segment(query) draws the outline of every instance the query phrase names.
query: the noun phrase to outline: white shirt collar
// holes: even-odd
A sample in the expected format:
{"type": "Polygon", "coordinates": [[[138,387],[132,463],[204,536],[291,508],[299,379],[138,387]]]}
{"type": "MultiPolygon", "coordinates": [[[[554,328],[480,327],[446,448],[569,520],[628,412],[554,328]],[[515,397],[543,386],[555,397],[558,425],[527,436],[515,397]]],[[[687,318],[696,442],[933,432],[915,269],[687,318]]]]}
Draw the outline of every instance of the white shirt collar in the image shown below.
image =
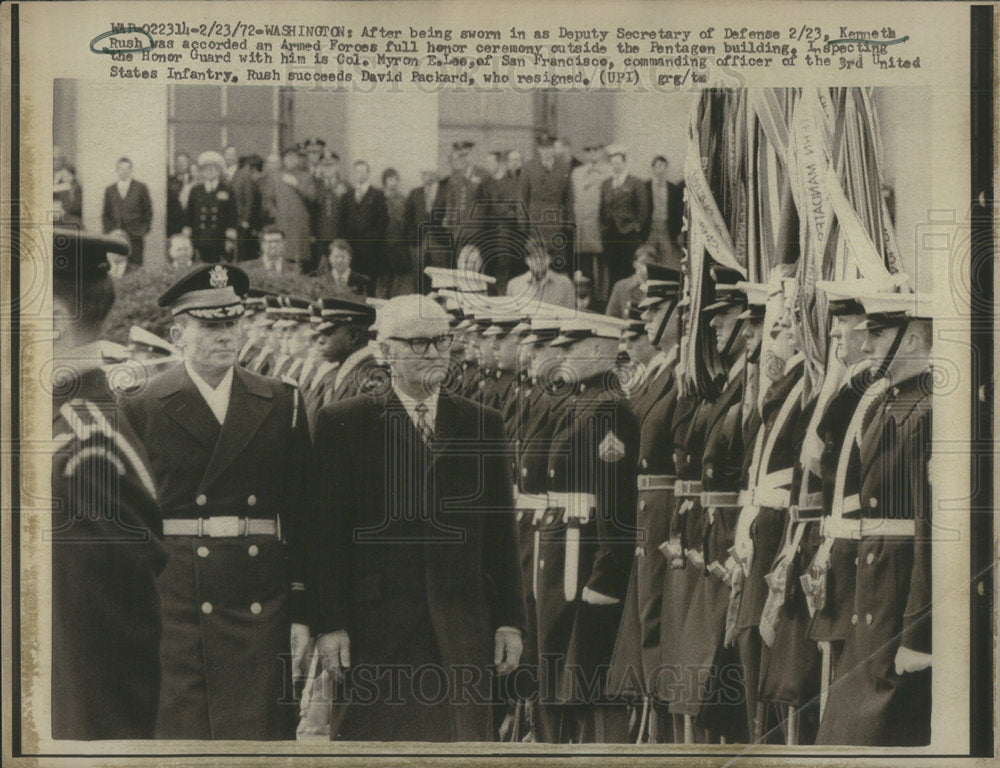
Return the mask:
{"type": "Polygon", "coordinates": [[[184,360],[184,364],[188,374],[221,426],[224,422],[230,399],[233,379],[233,367],[229,369],[217,387],[213,388],[193,370],[188,360],[184,360]]]}
{"type": "Polygon", "coordinates": [[[131,185],[132,181],[133,180],[129,179],[125,181],[119,180],[117,182],[117,187],[121,195],[125,196],[131,185]]]}
{"type": "Polygon", "coordinates": [[[404,393],[394,381],[392,385],[393,390],[403,405],[415,426],[419,427],[416,411],[417,406],[422,403],[427,407],[428,415],[431,424],[435,425],[439,394],[439,390],[435,390],[429,397],[423,400],[417,400],[404,393]]]}

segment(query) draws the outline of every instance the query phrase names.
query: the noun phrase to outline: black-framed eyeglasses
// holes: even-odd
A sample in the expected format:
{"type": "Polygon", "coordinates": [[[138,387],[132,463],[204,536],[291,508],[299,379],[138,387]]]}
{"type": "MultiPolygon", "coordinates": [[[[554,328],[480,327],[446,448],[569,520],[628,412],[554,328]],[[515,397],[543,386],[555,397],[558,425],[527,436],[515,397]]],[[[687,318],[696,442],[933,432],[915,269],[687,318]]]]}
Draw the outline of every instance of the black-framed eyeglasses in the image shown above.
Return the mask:
{"type": "Polygon", "coordinates": [[[420,355],[424,355],[432,344],[440,352],[445,352],[451,349],[454,339],[454,335],[449,333],[437,336],[432,338],[422,337],[407,338],[401,337],[389,337],[390,339],[402,342],[407,343],[413,352],[420,355]]]}

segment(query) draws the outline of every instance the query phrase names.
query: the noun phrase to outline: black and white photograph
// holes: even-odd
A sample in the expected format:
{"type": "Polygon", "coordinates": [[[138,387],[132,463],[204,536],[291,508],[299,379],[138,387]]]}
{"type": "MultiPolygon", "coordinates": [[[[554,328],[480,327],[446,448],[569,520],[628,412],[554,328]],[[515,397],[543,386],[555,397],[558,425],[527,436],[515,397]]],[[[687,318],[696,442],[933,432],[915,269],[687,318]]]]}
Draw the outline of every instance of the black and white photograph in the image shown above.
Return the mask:
{"type": "MultiPolygon", "coordinates": [[[[756,20],[779,36],[729,21],[721,2],[697,24],[665,18],[668,2],[600,10],[600,23],[541,13],[534,25],[509,13],[406,2],[360,4],[323,3],[314,19],[253,28],[254,3],[225,3],[244,15],[199,33],[177,18],[140,27],[103,21],[143,15],[125,3],[83,35],[109,76],[50,66],[44,127],[25,119],[19,176],[46,208],[19,222],[22,254],[14,295],[49,307],[19,341],[23,429],[40,402],[51,404],[51,420],[21,439],[20,473],[32,468],[3,536],[16,538],[17,736],[17,755],[202,759],[261,756],[282,764],[315,755],[522,761],[574,755],[800,764],[806,760],[985,758],[993,754],[992,468],[992,154],[994,73],[964,40],[964,93],[941,86],[960,64],[929,55],[925,14],[908,29],[832,26],[837,3],[824,3],[815,26],[756,20]],[[377,74],[383,51],[463,71],[444,85],[377,74]],[[560,71],[584,72],[604,48],[615,61],[585,86],[560,71]],[[789,69],[807,55],[827,71],[763,73],[769,59],[789,69]],[[683,57],[693,81],[684,86],[661,73],[683,57]],[[519,49],[545,78],[517,75],[519,49]],[[510,58],[510,83],[485,70],[510,58]],[[180,75],[191,62],[219,76],[180,75]],[[351,24],[338,27],[337,7],[350,7],[351,24]]],[[[993,16],[953,2],[951,16],[983,51],[992,44],[993,16]]]]}

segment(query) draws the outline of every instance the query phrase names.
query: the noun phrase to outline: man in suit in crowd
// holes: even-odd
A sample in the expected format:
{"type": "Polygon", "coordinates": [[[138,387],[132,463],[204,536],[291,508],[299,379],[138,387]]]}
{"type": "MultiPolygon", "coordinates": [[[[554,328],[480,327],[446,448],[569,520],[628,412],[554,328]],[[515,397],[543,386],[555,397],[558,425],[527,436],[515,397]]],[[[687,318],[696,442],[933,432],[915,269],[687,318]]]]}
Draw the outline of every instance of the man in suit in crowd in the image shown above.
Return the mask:
{"type": "Polygon", "coordinates": [[[151,380],[145,388],[124,402],[123,411],[148,451],[163,513],[163,530],[170,561],[159,579],[164,625],[161,659],[163,675],[156,732],[157,738],[210,739],[292,739],[296,713],[287,672],[301,662],[308,639],[301,551],[301,518],[310,457],[309,431],[302,397],[294,383],[261,376],[236,364],[241,342],[242,297],[248,290],[248,276],[236,266],[204,265],[177,281],[158,300],[175,317],[170,339],[182,350],[184,361],[151,380]]]}
{"type": "Polygon", "coordinates": [[[350,244],[347,240],[337,239],[330,244],[328,259],[329,271],[327,280],[331,295],[339,298],[361,300],[372,294],[373,285],[370,277],[352,269],[353,252],[350,244]]]}
{"type": "Polygon", "coordinates": [[[520,245],[516,232],[521,208],[518,182],[509,173],[507,167],[507,153],[503,151],[493,151],[487,156],[486,174],[481,187],[481,203],[475,216],[481,221],[474,236],[483,260],[483,271],[497,279],[496,290],[498,295],[504,295],[520,245]]]}
{"type": "Polygon", "coordinates": [[[53,279],[54,370],[72,373],[53,384],[53,436],[56,446],[52,463],[53,528],[45,534],[52,547],[51,617],[52,639],[51,736],[56,739],[136,739],[153,737],[160,683],[159,647],[161,624],[156,578],[166,562],[158,504],[146,454],[127,421],[121,417],[102,368],[104,361],[99,333],[116,297],[109,275],[108,252],[128,253],[125,241],[81,233],[70,229],[55,229],[53,279]]]}
{"type": "Polygon", "coordinates": [[[123,157],[118,160],[116,168],[118,181],[105,188],[102,213],[102,227],[105,234],[115,231],[121,231],[125,233],[130,244],[129,264],[135,268],[143,265],[144,236],[149,232],[152,220],[152,204],[147,185],[132,178],[133,164],[129,158],[123,157]]]}
{"type": "Polygon", "coordinates": [[[224,160],[217,152],[203,152],[198,159],[198,166],[202,181],[191,190],[187,205],[185,234],[191,238],[201,261],[208,263],[230,260],[235,253],[238,219],[236,204],[231,188],[220,179],[224,160]]]}
{"type": "Polygon", "coordinates": [[[229,181],[233,191],[238,217],[237,261],[249,261],[257,258],[258,252],[257,236],[261,226],[262,196],[260,186],[260,181],[263,170],[263,158],[256,154],[241,158],[237,169],[229,181]]]}
{"type": "Polygon", "coordinates": [[[573,187],[574,217],[576,225],[576,243],[581,269],[592,270],[596,282],[595,289],[598,298],[607,299],[611,286],[608,276],[606,264],[602,258],[603,248],[601,237],[600,212],[601,188],[604,180],[608,178],[610,172],[604,160],[603,146],[593,145],[584,148],[586,162],[572,170],[571,177],[573,187]]]}
{"type": "Polygon", "coordinates": [[[391,167],[385,169],[382,174],[382,190],[387,204],[387,226],[385,236],[385,260],[388,271],[384,279],[384,295],[389,297],[416,292],[416,275],[412,270],[409,251],[404,234],[406,209],[406,198],[401,187],[401,181],[398,171],[391,167]]]}
{"type": "Polygon", "coordinates": [[[554,138],[544,132],[537,138],[537,156],[525,165],[520,178],[522,198],[527,211],[529,232],[536,232],[544,238],[546,247],[552,255],[554,269],[564,274],[572,269],[568,261],[572,254],[573,192],[570,176],[570,164],[556,155],[554,138]]]}
{"type": "Polygon", "coordinates": [[[611,285],[627,275],[629,266],[636,249],[646,238],[649,225],[649,204],[646,185],[637,178],[627,172],[627,157],[623,146],[610,147],[608,153],[612,176],[604,181],[601,188],[600,215],[604,257],[611,285]]]}
{"type": "Polygon", "coordinates": [[[321,274],[325,272],[327,266],[322,263],[333,240],[343,237],[343,213],[344,201],[351,191],[350,186],[341,178],[339,154],[330,151],[323,154],[316,169],[317,198],[314,221],[315,250],[317,262],[317,271],[321,274]]]}
{"type": "Polygon", "coordinates": [[[240,159],[237,147],[233,145],[229,145],[224,148],[223,153],[224,167],[223,165],[222,176],[226,181],[231,183],[234,175],[240,166],[239,159],[240,159]]]}
{"type": "Polygon", "coordinates": [[[656,249],[658,263],[678,270],[683,255],[679,243],[684,208],[683,195],[684,184],[674,184],[668,181],[668,162],[665,156],[657,155],[652,162],[652,177],[647,183],[647,197],[650,202],[650,225],[647,243],[656,249]]]}
{"type": "Polygon", "coordinates": [[[297,146],[286,148],[281,157],[282,168],[272,176],[264,191],[265,216],[285,233],[286,247],[289,259],[301,273],[308,274],[313,270],[311,260],[311,207],[316,199],[316,184],[312,176],[303,166],[303,151],[297,146]]]}
{"type": "Polygon", "coordinates": [[[357,270],[376,281],[385,273],[383,261],[386,233],[389,221],[387,204],[383,192],[370,184],[370,167],[365,160],[357,160],[353,167],[354,190],[343,199],[343,212],[344,236],[350,244],[353,254],[353,263],[357,270]]]}
{"type": "Polygon", "coordinates": [[[438,194],[433,206],[442,212],[442,226],[451,237],[452,261],[446,266],[452,266],[453,260],[459,249],[466,241],[471,233],[469,227],[476,205],[480,198],[484,172],[472,164],[470,156],[475,144],[470,141],[454,141],[449,158],[451,172],[446,181],[438,187],[438,194]]]}
{"type": "Polygon", "coordinates": [[[421,185],[411,190],[407,198],[404,219],[404,235],[409,246],[412,266],[417,282],[415,289],[422,289],[426,293],[427,287],[423,271],[425,266],[447,267],[450,260],[444,256],[451,252],[449,248],[440,242],[443,238],[443,231],[440,226],[444,215],[443,210],[434,208],[441,184],[436,170],[426,169],[421,171],[421,185]]]}
{"type": "Polygon", "coordinates": [[[181,233],[185,224],[185,213],[190,190],[195,185],[195,173],[192,167],[190,155],[181,151],[175,156],[174,173],[168,177],[167,190],[167,235],[170,236],[181,233]]]}
{"type": "Polygon", "coordinates": [[[451,338],[447,313],[428,297],[409,295],[391,299],[380,310],[377,324],[380,348],[391,369],[391,383],[375,396],[353,398],[321,409],[316,426],[315,518],[310,531],[310,586],[317,644],[324,668],[340,680],[347,672],[346,706],[338,708],[330,737],[354,740],[476,741],[491,738],[490,663],[500,675],[517,667],[521,653],[524,616],[516,546],[510,481],[504,456],[495,449],[505,445],[501,414],[440,388],[448,367],[451,338]],[[425,677],[431,677],[440,695],[429,697],[425,677]]]}
{"type": "Polygon", "coordinates": [[[606,310],[606,314],[626,320],[629,304],[637,305],[645,298],[642,285],[647,278],[647,265],[655,261],[655,253],[651,247],[646,245],[637,247],[632,257],[632,262],[634,270],[632,274],[616,282],[613,286],[606,310]]]}

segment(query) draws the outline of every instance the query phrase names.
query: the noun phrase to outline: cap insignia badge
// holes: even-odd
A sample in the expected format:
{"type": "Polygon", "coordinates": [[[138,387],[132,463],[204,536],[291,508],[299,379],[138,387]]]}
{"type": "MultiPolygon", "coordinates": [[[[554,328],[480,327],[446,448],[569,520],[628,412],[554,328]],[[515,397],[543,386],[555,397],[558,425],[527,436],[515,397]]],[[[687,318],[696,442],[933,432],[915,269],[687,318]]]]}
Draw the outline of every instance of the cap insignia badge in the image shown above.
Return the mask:
{"type": "Polygon", "coordinates": [[[213,288],[223,288],[228,286],[228,271],[225,266],[217,265],[210,271],[209,276],[210,283],[213,288]]]}

